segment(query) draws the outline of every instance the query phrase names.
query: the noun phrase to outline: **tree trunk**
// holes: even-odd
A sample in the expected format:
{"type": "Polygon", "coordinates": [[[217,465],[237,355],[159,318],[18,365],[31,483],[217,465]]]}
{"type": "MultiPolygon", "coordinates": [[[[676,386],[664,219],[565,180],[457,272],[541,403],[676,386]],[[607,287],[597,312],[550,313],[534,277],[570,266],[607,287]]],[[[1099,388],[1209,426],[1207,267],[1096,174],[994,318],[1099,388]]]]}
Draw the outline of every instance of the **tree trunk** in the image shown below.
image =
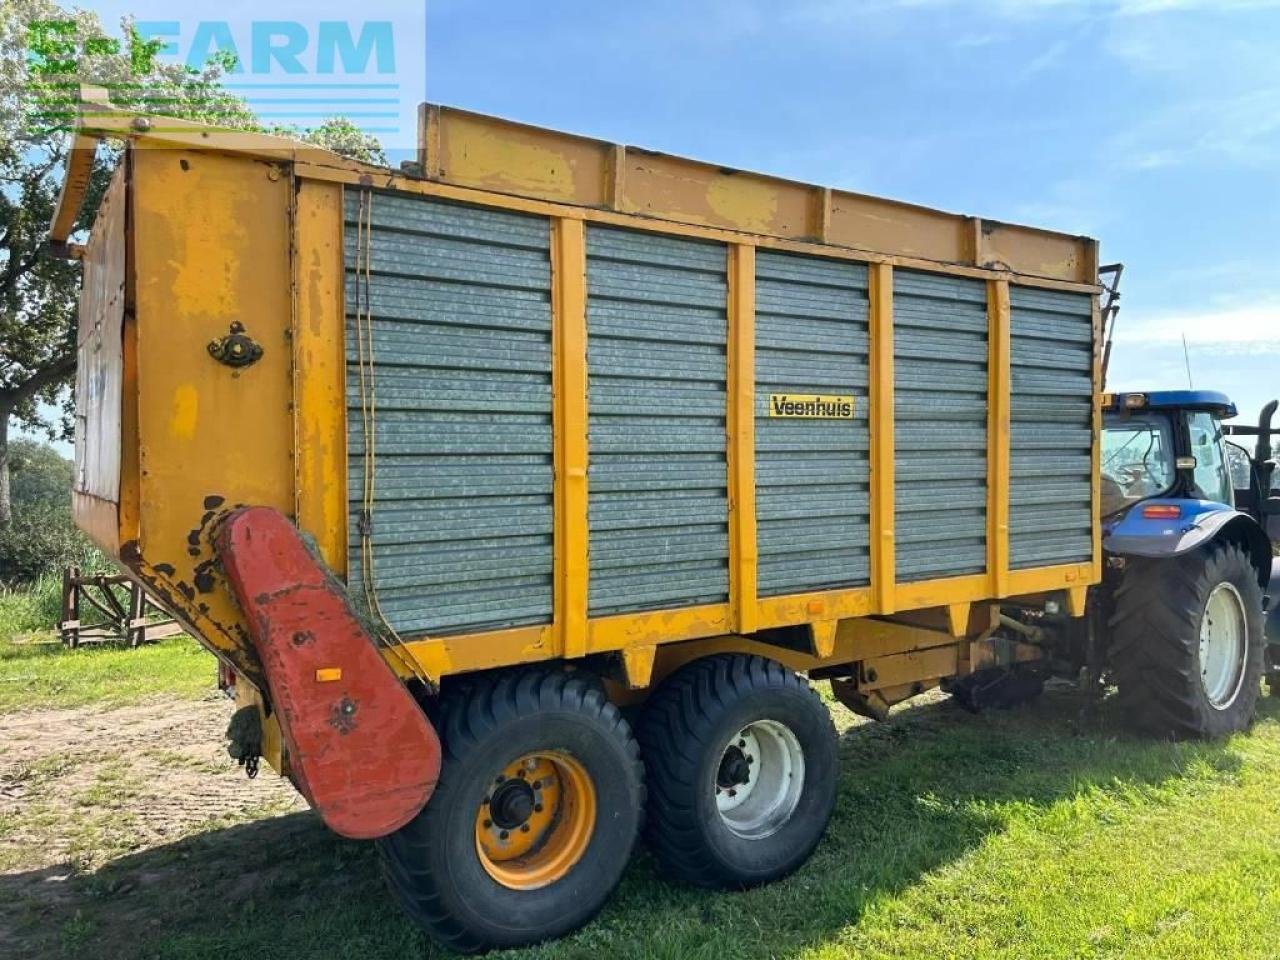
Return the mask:
{"type": "Polygon", "coordinates": [[[9,453],[8,434],[11,409],[4,405],[0,410],[0,528],[8,526],[12,521],[9,453]]]}

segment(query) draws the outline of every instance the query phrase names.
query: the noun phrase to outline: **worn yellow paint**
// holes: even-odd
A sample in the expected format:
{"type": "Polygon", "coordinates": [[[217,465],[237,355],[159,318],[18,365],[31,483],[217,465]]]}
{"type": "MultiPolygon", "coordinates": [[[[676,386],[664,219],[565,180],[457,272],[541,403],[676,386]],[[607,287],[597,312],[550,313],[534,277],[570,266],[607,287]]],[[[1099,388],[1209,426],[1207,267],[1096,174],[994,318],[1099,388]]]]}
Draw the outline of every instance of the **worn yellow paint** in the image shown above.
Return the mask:
{"type": "Polygon", "coordinates": [[[628,646],[622,650],[622,659],[628,688],[636,690],[647,688],[651,681],[657,650],[657,644],[628,646]]]}
{"type": "Polygon", "coordinates": [[[706,189],[706,205],[720,221],[753,233],[768,233],[777,218],[779,196],[767,183],[755,178],[734,178],[716,177],[711,180],[706,189]]]}
{"type": "Polygon", "coordinates": [[[292,361],[295,514],[299,528],[310,534],[327,566],[341,577],[347,570],[348,495],[343,236],[343,188],[338,184],[304,181],[297,184],[292,215],[294,228],[291,270],[293,298],[292,361]]]}
{"type": "Polygon", "coordinates": [[[936,646],[864,661],[858,685],[862,691],[901,687],[956,675],[959,661],[959,646],[955,640],[943,646],[936,646]]]}
{"type": "Polygon", "coordinates": [[[817,592],[776,597],[763,598],[758,602],[757,625],[759,629],[802,624],[825,620],[867,616],[874,610],[870,588],[854,588],[856,589],[817,592]]]}
{"type": "Polygon", "coordinates": [[[989,280],[988,285],[988,384],[987,465],[987,570],[991,595],[997,597],[1006,596],[1008,591],[1010,522],[1009,514],[1011,444],[1011,342],[1009,284],[1003,280],[989,280]]]}
{"type": "Polygon", "coordinates": [[[596,618],[590,621],[587,652],[601,652],[619,650],[630,646],[679,641],[721,634],[729,630],[729,604],[711,604],[707,605],[596,618]]]}
{"type": "Polygon", "coordinates": [[[870,310],[870,538],[870,560],[871,580],[876,612],[891,613],[895,610],[895,472],[894,404],[893,277],[893,268],[885,263],[870,267],[869,286],[870,310]]]}
{"type": "Polygon", "coordinates": [[[584,225],[581,220],[563,219],[553,222],[552,253],[553,342],[554,554],[554,620],[558,647],[565,657],[579,657],[588,651],[588,480],[586,314],[586,258],[584,225]]]}
{"type": "Polygon", "coordinates": [[[961,602],[948,604],[946,608],[950,633],[957,638],[967,634],[972,602],[961,602]]]}
{"type": "MultiPolygon", "coordinates": [[[[434,680],[453,674],[549,660],[557,655],[551,625],[542,625],[507,629],[476,634],[406,640],[402,648],[434,680]]],[[[399,676],[412,677],[411,665],[393,651],[383,648],[384,659],[399,676]]]]}
{"type": "MultiPolygon", "coordinates": [[[[136,496],[137,544],[127,550],[126,560],[143,580],[206,641],[251,677],[259,676],[255,657],[243,648],[244,624],[239,608],[216,570],[209,532],[216,515],[240,503],[271,506],[289,515],[294,505],[291,357],[287,337],[291,313],[289,212],[291,184],[275,167],[209,151],[134,150],[131,211],[136,283],[136,322],[132,326],[137,371],[126,370],[126,382],[136,398],[136,442],[126,424],[124,444],[137,443],[137,480],[122,487],[123,496],[136,496]],[[242,321],[248,334],[263,346],[263,358],[247,368],[233,369],[216,362],[205,349],[209,340],[225,334],[233,321],[242,321]],[[183,409],[206,411],[197,431],[173,430],[173,397],[193,390],[183,409]]],[[[126,408],[126,423],[135,413],[126,408]]]]}
{"type": "Polygon", "coordinates": [[[1078,585],[1067,588],[1067,611],[1071,617],[1083,617],[1086,613],[1088,586],[1078,585]]]}
{"type": "Polygon", "coordinates": [[[170,436],[179,441],[189,441],[195,436],[199,418],[199,392],[193,384],[181,384],[174,389],[170,409],[168,429],[170,436]]]}
{"type": "Polygon", "coordinates": [[[811,626],[812,651],[815,657],[822,660],[830,659],[833,655],[835,650],[838,621],[831,620],[827,621],[815,621],[811,626]]]}
{"type": "Polygon", "coordinates": [[[1096,582],[1093,575],[1092,563],[1081,563],[1010,571],[1008,596],[1023,596],[1090,585],[1096,582]]]}
{"type": "Polygon", "coordinates": [[[728,248],[729,301],[727,447],[729,506],[729,543],[730,601],[733,629],[745,633],[755,631],[757,621],[757,582],[758,566],[755,469],[755,248],[749,245],[739,244],[728,248]]]}

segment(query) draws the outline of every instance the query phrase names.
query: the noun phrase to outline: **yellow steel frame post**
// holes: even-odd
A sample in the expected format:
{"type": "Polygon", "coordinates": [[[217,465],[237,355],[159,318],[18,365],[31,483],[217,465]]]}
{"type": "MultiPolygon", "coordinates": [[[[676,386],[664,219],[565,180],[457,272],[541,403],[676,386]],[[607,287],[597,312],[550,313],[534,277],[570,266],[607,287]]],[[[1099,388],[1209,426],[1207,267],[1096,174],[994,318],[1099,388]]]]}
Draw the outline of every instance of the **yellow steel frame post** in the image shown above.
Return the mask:
{"type": "Polygon", "coordinates": [[[747,243],[729,246],[729,303],[728,374],[729,390],[727,407],[730,547],[730,591],[731,623],[736,632],[747,633],[757,630],[757,571],[758,561],[756,515],[754,426],[755,414],[754,332],[755,324],[755,248],[747,243]]]}
{"type": "Polygon", "coordinates": [[[588,651],[588,477],[586,315],[586,257],[584,221],[567,217],[553,220],[552,249],[553,348],[554,524],[554,644],[564,657],[581,657],[588,651]]]}
{"type": "Polygon", "coordinates": [[[298,526],[313,536],[324,562],[339,576],[345,575],[347,564],[347,452],[344,321],[343,187],[338,184],[301,180],[293,194],[293,231],[291,257],[294,316],[292,328],[295,507],[298,526]]]}
{"type": "Polygon", "coordinates": [[[1011,348],[1009,282],[1004,280],[988,280],[988,430],[987,567],[990,593],[995,597],[1007,597],[1009,589],[1009,518],[1011,439],[1011,348]]]}
{"type": "Polygon", "coordinates": [[[873,604],[879,613],[892,613],[895,609],[895,490],[893,266],[878,262],[869,267],[870,331],[870,537],[870,561],[873,604]]]}

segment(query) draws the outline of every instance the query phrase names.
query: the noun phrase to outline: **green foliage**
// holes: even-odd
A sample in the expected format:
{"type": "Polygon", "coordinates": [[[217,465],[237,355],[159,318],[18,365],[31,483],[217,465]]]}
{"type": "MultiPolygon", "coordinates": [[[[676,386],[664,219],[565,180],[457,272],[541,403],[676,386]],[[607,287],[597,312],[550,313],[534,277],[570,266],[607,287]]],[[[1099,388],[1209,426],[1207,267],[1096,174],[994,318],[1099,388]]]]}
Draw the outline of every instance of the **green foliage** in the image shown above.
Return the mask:
{"type": "Polygon", "coordinates": [[[68,505],[73,475],[73,464],[50,446],[31,439],[21,438],[10,442],[11,496],[14,504],[22,509],[37,505],[68,505]]]}
{"type": "Polygon", "coordinates": [[[358,126],[346,117],[333,117],[325,119],[319,126],[301,131],[279,128],[271,132],[295,137],[358,161],[385,166],[388,162],[384,150],[376,137],[362,132],[358,126]]]}
{"type": "Polygon", "coordinates": [[[32,582],[44,575],[54,575],[73,563],[88,572],[103,568],[104,562],[101,554],[74,524],[67,505],[37,503],[16,511],[12,522],[0,528],[0,583],[12,585],[32,582]]]}
{"type": "MultiPolygon", "coordinates": [[[[74,524],[71,513],[70,494],[73,464],[50,446],[27,439],[17,439],[10,444],[14,517],[12,523],[0,527],[0,585],[13,586],[38,583],[42,578],[60,581],[62,568],[73,564],[88,572],[108,570],[109,562],[74,524]]],[[[25,629],[48,628],[58,617],[56,602],[51,615],[25,629]]]]}

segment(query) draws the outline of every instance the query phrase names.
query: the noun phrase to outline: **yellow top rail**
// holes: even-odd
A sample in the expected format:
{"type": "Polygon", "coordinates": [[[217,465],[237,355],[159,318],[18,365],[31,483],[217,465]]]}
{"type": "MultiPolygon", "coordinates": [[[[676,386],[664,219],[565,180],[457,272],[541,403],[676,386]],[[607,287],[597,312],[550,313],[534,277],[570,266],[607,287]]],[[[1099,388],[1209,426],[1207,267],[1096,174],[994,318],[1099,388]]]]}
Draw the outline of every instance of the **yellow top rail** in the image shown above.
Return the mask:
{"type": "Polygon", "coordinates": [[[716,165],[641,148],[588,138],[434,104],[422,104],[419,117],[419,164],[425,178],[464,187],[759,235],[827,244],[884,255],[974,267],[1076,283],[1096,284],[1098,260],[1096,240],[945,211],[716,165]]]}

